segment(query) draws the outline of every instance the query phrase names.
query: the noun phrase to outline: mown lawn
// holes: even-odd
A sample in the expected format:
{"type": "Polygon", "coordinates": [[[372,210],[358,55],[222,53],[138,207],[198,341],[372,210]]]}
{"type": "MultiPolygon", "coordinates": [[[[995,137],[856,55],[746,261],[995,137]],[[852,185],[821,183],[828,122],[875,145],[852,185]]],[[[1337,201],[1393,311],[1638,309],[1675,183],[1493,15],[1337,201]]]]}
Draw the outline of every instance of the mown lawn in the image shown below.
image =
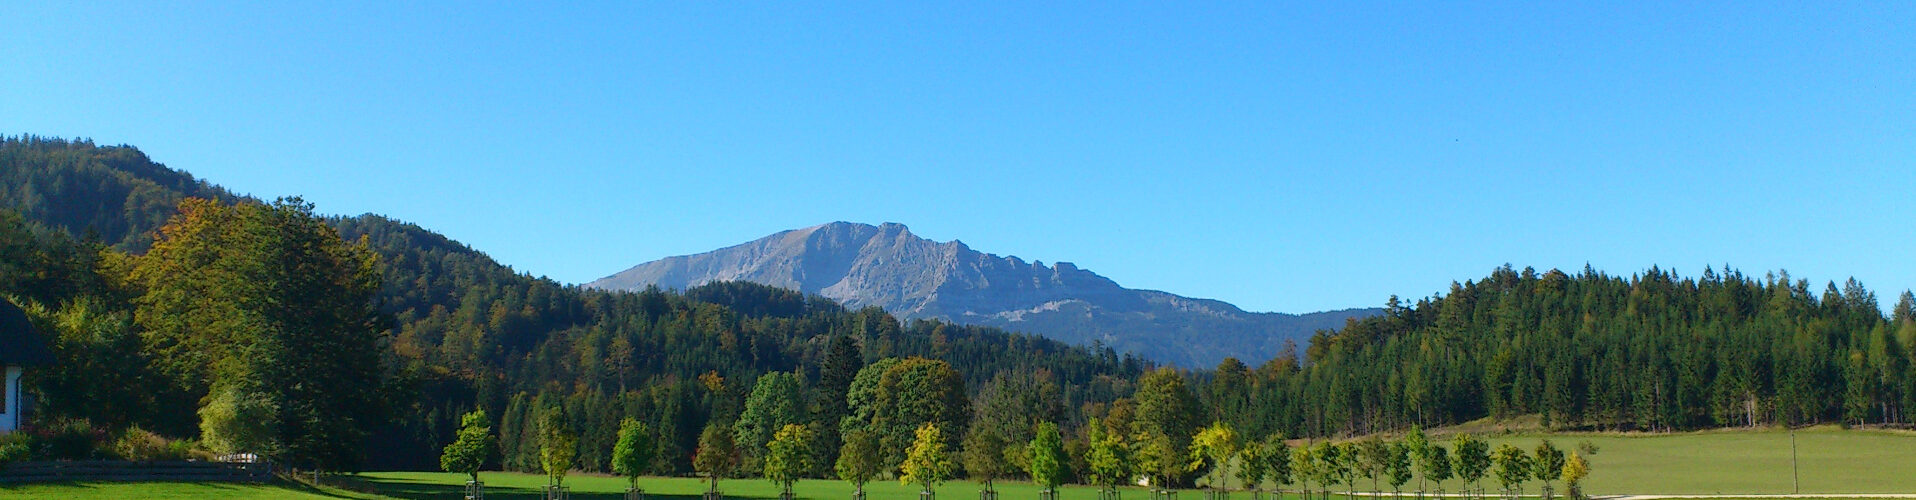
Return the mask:
{"type": "MultiPolygon", "coordinates": [[[[1506,442],[1530,452],[1545,437],[1567,452],[1573,450],[1579,441],[1589,441],[1601,450],[1591,458],[1592,474],[1586,482],[1586,492],[1595,495],[1642,494],[1792,494],[1790,432],[1779,430],[1723,430],[1667,435],[1563,434],[1517,434],[1485,437],[1493,449],[1506,442]]],[[[1804,494],[1893,493],[1916,493],[1916,434],[1886,431],[1844,430],[1831,427],[1800,430],[1796,433],[1801,490],[1804,494]]],[[[1492,472],[1480,485],[1493,492],[1499,488],[1492,472]]],[[[1532,480],[1524,489],[1534,495],[1540,484],[1532,480]]],[[[1455,492],[1462,483],[1450,480],[1444,487],[1455,492]]],[[[1448,434],[1432,438],[1449,446],[1448,434]]],[[[1368,490],[1370,482],[1360,479],[1359,484],[1368,490]]]]}
{"type": "MultiPolygon", "coordinates": [[[[1670,435],[1560,434],[1518,434],[1487,436],[1493,447],[1506,442],[1530,450],[1545,436],[1567,451],[1586,439],[1602,449],[1592,460],[1593,470],[1586,491],[1598,495],[1641,494],[1787,494],[1791,492],[1790,432],[1761,429],[1757,431],[1717,431],[1670,435]]],[[[293,483],[254,485],[207,483],[77,483],[0,486],[0,499],[25,498],[71,500],[139,498],[168,499],[203,498],[264,499],[458,499],[465,476],[445,473],[378,472],[328,480],[341,487],[317,489],[293,483]]],[[[1820,428],[1796,432],[1803,494],[1885,493],[1916,493],[1916,433],[1820,428]]],[[[540,475],[490,472],[481,474],[489,486],[489,498],[500,500],[535,499],[546,478],[540,475]]],[[[579,500],[619,498],[626,485],[624,479],[599,475],[572,474],[566,482],[579,500]]],[[[640,485],[657,500],[693,500],[705,489],[704,481],[691,478],[643,478],[640,485]]],[[[842,481],[808,480],[795,486],[797,497],[810,500],[847,500],[852,488],[842,481]]],[[[776,499],[778,486],[762,479],[734,479],[720,483],[729,498],[776,499]]],[[[868,485],[870,500],[916,500],[917,487],[882,480],[868,485]]],[[[942,500],[976,500],[979,484],[959,481],[946,483],[937,492],[942,500]]],[[[1036,500],[1038,488],[1023,482],[1000,482],[1001,500],[1036,500]]],[[[1071,485],[1062,490],[1058,500],[1097,500],[1094,488],[1071,485]]],[[[1144,500],[1150,496],[1141,488],[1127,488],[1125,499],[1144,500]]],[[[1185,491],[1178,500],[1203,500],[1203,492],[1185,491]]],[[[1447,491],[1458,491],[1462,484],[1454,480],[1443,485],[1447,491]]],[[[1481,486],[1494,491],[1498,485],[1488,476],[1481,486]]],[[[1370,481],[1359,478],[1360,491],[1369,490],[1370,481]]],[[[1534,495],[1539,483],[1528,483],[1525,491],[1534,495]]],[[[1232,500],[1249,500],[1249,494],[1238,493],[1232,500]]],[[[1448,436],[1440,434],[1434,440],[1448,444],[1448,436]]]]}
{"type": "Polygon", "coordinates": [[[96,499],[154,499],[158,500],[195,499],[278,500],[351,499],[378,500],[391,497],[360,493],[331,488],[318,489],[291,482],[279,482],[264,484],[221,483],[141,482],[136,483],[116,482],[87,482],[83,483],[49,483],[18,485],[0,485],[0,498],[11,499],[89,500],[96,499]]]}
{"type": "MultiPolygon", "coordinates": [[[[1763,430],[1724,430],[1677,434],[1640,434],[1591,433],[1583,434],[1501,433],[1481,434],[1494,449],[1505,442],[1529,452],[1545,437],[1568,453],[1581,441],[1589,441],[1600,449],[1598,454],[1589,458],[1593,473],[1586,481],[1585,492],[1594,495],[1653,494],[1709,495],[1792,494],[1790,431],[1767,429],[1763,430]]],[[[1802,494],[1916,493],[1916,433],[1819,427],[1796,432],[1802,494]]],[[[1492,469],[1478,486],[1494,494],[1500,487],[1492,469]]],[[[1440,430],[1431,439],[1450,448],[1450,434],[1440,430]]],[[[1442,484],[1447,493],[1461,491],[1462,481],[1452,480],[1442,484]]],[[[1525,493],[1536,494],[1542,484],[1533,480],[1524,485],[1525,493]]],[[[1359,477],[1358,491],[1370,491],[1372,482],[1359,477]]],[[[1388,484],[1381,481],[1380,491],[1390,492],[1388,484]]],[[[1406,491],[1415,489],[1417,483],[1413,478],[1406,491]]],[[[1556,492],[1564,492],[1559,481],[1556,492]]]]}
{"type": "MultiPolygon", "coordinates": [[[[384,494],[405,499],[457,498],[465,478],[457,474],[410,472],[363,473],[359,479],[384,494]]],[[[483,473],[482,478],[488,485],[488,499],[510,500],[538,498],[539,488],[545,484],[545,476],[527,474],[483,473]]],[[[705,480],[691,478],[641,478],[640,485],[651,498],[658,500],[695,500],[707,489],[705,480]]],[[[577,499],[610,499],[622,494],[627,484],[624,478],[574,474],[565,480],[577,499]]],[[[809,500],[850,500],[853,488],[843,481],[805,480],[795,485],[794,492],[798,498],[809,500]]],[[[779,485],[764,479],[735,479],[721,481],[720,488],[728,498],[778,498],[779,485]]],[[[896,481],[876,481],[867,485],[868,499],[918,499],[917,485],[903,485],[896,481]]],[[[955,481],[943,484],[937,491],[939,498],[947,500],[975,500],[981,486],[976,482],[955,481]]],[[[1000,481],[997,487],[1002,500],[1037,500],[1039,488],[1029,483],[1000,481]]],[[[1070,485],[1062,490],[1058,500],[1097,500],[1096,489],[1070,485]]],[[[1134,488],[1126,490],[1125,497],[1146,500],[1150,497],[1143,489],[1134,488]]],[[[1202,500],[1202,493],[1187,492],[1180,495],[1180,500],[1202,500]]]]}

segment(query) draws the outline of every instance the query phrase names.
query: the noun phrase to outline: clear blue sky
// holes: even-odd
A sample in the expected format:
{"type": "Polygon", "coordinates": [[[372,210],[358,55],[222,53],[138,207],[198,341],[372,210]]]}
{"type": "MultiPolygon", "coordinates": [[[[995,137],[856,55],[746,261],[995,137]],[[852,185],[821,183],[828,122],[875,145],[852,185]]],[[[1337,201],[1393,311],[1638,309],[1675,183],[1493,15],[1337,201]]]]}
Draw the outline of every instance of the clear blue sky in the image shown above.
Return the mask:
{"type": "Polygon", "coordinates": [[[579,284],[655,258],[706,251],[783,230],[837,220],[906,223],[920,235],[1032,260],[1073,262],[1130,286],[1228,300],[1252,310],[1294,312],[1381,304],[1390,293],[1421,298],[1505,264],[1634,273],[1655,264],[1693,275],[1725,262],[1755,276],[1781,267],[1816,284],[1857,276],[1889,302],[1916,279],[1916,2],[1798,2],[1808,7],[1739,2],[1301,3],[876,2],[817,6],[810,2],[427,3],[409,2],[9,2],[0,16],[0,130],[137,145],[159,161],[256,197],[301,194],[327,214],[381,213],[441,231],[523,271],[579,284]]]}

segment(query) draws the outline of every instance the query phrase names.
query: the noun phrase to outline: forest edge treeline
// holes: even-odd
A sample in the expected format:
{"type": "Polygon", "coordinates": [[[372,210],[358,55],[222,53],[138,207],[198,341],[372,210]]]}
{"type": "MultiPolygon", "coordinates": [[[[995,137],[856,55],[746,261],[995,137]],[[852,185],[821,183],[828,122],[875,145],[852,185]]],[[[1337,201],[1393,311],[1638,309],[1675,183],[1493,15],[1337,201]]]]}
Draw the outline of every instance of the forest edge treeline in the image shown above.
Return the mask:
{"type": "MultiPolygon", "coordinates": [[[[1229,359],[1212,370],[1164,370],[1097,346],[1077,347],[992,329],[923,321],[900,323],[882,310],[846,310],[822,298],[732,282],[685,291],[592,292],[521,274],[442,236],[379,216],[320,217],[295,200],[263,205],[152,162],[131,148],[25,136],[0,142],[0,290],[27,306],[63,361],[32,380],[46,421],[122,430],[136,427],[176,438],[202,437],[202,412],[221,377],[190,380],[161,361],[164,315],[145,320],[140,308],[161,309],[130,283],[160,223],[178,218],[187,197],[204,207],[258,206],[289,221],[314,220],[333,231],[327,248],[365,248],[378,286],[362,306],[373,312],[379,361],[366,382],[393,405],[361,424],[352,457],[329,458],[323,468],[434,468],[465,414],[477,408],[497,416],[503,468],[538,471],[537,413],[559,407],[577,433],[577,467],[610,472],[612,447],[625,418],[645,424],[658,438],[650,473],[689,474],[702,431],[717,424],[754,440],[793,424],[808,428],[819,453],[809,476],[826,477],[847,430],[879,433],[880,448],[892,454],[922,422],[936,420],[955,451],[981,431],[1004,443],[1029,443],[1043,421],[1059,425],[1069,461],[1083,462],[1095,422],[1153,430],[1179,450],[1206,424],[1224,422],[1244,438],[1345,436],[1535,413],[1553,428],[1665,430],[1832,422],[1907,425],[1916,379],[1907,375],[1916,334],[1916,303],[1906,291],[1886,317],[1871,292],[1853,280],[1814,293],[1807,282],[1780,272],[1760,278],[1712,268],[1692,279],[1657,267],[1631,277],[1506,268],[1409,305],[1392,298],[1384,315],[1321,333],[1299,352],[1253,367],[1229,359]],[[937,389],[930,399],[898,400],[903,390],[937,389]]],[[[252,241],[263,255],[299,256],[303,252],[252,241]]],[[[174,275],[159,272],[143,283],[151,291],[174,275]]],[[[233,316],[249,321],[273,316],[241,311],[233,316]]],[[[1198,475],[1188,470],[1169,479],[1186,483],[1198,475]]],[[[746,473],[764,467],[740,456],[746,473]]],[[[177,314],[214,314],[188,307],[177,314]]]]}

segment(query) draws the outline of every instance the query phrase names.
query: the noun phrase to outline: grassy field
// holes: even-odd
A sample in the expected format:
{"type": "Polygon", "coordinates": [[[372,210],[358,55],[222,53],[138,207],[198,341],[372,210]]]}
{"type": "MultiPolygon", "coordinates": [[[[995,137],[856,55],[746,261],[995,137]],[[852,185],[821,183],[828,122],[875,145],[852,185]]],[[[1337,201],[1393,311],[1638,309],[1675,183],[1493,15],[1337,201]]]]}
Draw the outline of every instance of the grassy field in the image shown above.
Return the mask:
{"type": "MultiPolygon", "coordinates": [[[[1485,436],[1493,448],[1505,442],[1529,451],[1543,438],[1549,438],[1560,448],[1571,450],[1579,441],[1589,441],[1600,448],[1599,454],[1589,458],[1594,472],[1586,483],[1586,492],[1598,495],[1633,494],[1792,494],[1791,433],[1779,430],[1722,430],[1695,433],[1638,435],[1600,434],[1517,434],[1485,436]]],[[[1796,431],[1797,460],[1802,494],[1882,493],[1916,493],[1916,434],[1890,431],[1843,430],[1831,427],[1796,431]]],[[[1484,487],[1495,491],[1494,479],[1486,478],[1484,487]]],[[[1462,485],[1453,481],[1444,486],[1453,492],[1462,485]]],[[[1534,481],[1525,490],[1535,493],[1537,485],[1534,481]]],[[[1448,443],[1448,434],[1432,438],[1448,443]]]]}
{"type": "Polygon", "coordinates": [[[331,488],[316,488],[289,482],[266,484],[147,482],[138,483],[90,482],[17,485],[0,485],[0,499],[60,499],[87,500],[150,499],[163,500],[186,499],[288,500],[347,499],[382,500],[392,497],[359,493],[331,488]]]}
{"type": "MultiPolygon", "coordinates": [[[[394,473],[366,473],[361,478],[385,494],[404,499],[448,498],[457,497],[457,484],[463,484],[463,476],[438,473],[394,473]]],[[[490,473],[481,475],[488,485],[488,498],[509,499],[537,498],[538,488],[544,484],[544,476],[516,474],[490,473]]],[[[706,489],[706,481],[690,478],[642,478],[640,484],[651,498],[662,500],[694,500],[706,489]]],[[[622,477],[568,476],[566,484],[572,488],[574,499],[613,498],[624,491],[627,483],[622,477]]],[[[798,498],[812,500],[849,500],[853,487],[842,481],[808,480],[796,484],[793,491],[798,498]]],[[[779,491],[778,484],[762,479],[721,480],[720,488],[728,498],[777,498],[779,491]]],[[[917,499],[917,485],[903,485],[896,481],[876,481],[867,485],[868,499],[917,499]]],[[[1037,500],[1039,488],[1029,483],[1001,481],[996,488],[1004,500],[1037,500]]],[[[980,485],[973,482],[946,482],[937,490],[939,498],[950,500],[976,499],[980,485]]],[[[1072,486],[1063,488],[1059,500],[1096,500],[1096,489],[1072,486]]],[[[1141,488],[1125,495],[1142,500],[1149,498],[1141,488]]],[[[1201,500],[1201,493],[1184,493],[1180,498],[1188,500],[1201,500]]]]}
{"type": "MultiPolygon", "coordinates": [[[[1586,490],[1595,495],[1646,494],[1734,495],[1791,493],[1790,432],[1761,429],[1757,431],[1720,431],[1667,435],[1485,433],[1493,447],[1506,442],[1529,450],[1544,436],[1566,449],[1588,440],[1602,449],[1591,461],[1594,469],[1586,490]]],[[[339,488],[315,488],[293,483],[258,485],[169,483],[91,483],[0,486],[0,498],[54,498],[65,500],[140,498],[169,499],[200,498],[266,499],[458,499],[464,476],[443,473],[381,472],[329,480],[339,488]]],[[[1802,494],[1916,493],[1916,433],[1846,430],[1819,428],[1796,432],[1802,494]]],[[[481,474],[488,483],[489,498],[504,500],[537,498],[544,476],[492,472],[481,474]]],[[[577,499],[616,499],[625,487],[624,479],[597,475],[573,474],[567,481],[577,499]]],[[[643,478],[641,484],[655,500],[692,500],[705,488],[704,481],[688,478],[643,478]]],[[[801,481],[794,490],[800,498],[814,500],[846,500],[852,488],[841,481],[801,481]]],[[[778,486],[764,479],[735,479],[720,483],[729,498],[776,498],[778,486]]],[[[888,480],[867,485],[871,500],[915,500],[917,488],[888,480]]],[[[975,500],[979,485],[969,482],[948,482],[938,490],[943,500],[975,500]]],[[[1029,483],[1001,482],[998,489],[1004,500],[1036,500],[1037,488],[1029,483]]],[[[1096,491],[1086,487],[1066,487],[1059,500],[1096,500],[1096,491]]],[[[1150,498],[1143,489],[1131,488],[1123,496],[1137,500],[1150,498]]],[[[1202,492],[1184,492],[1179,500],[1202,500],[1202,492]]],[[[1462,485],[1454,480],[1443,485],[1447,491],[1458,491],[1462,485]]],[[[1482,487],[1495,490],[1494,479],[1486,478],[1482,487]]],[[[1448,436],[1440,431],[1434,439],[1447,443],[1448,436]]],[[[1369,489],[1369,482],[1359,478],[1360,491],[1369,489]]],[[[1525,490],[1534,494],[1538,485],[1532,481],[1525,490]]]]}
{"type": "MultiPolygon", "coordinates": [[[[0,486],[0,498],[81,500],[150,498],[155,499],[320,499],[411,500],[460,498],[465,477],[455,473],[383,472],[327,480],[341,487],[317,489],[289,482],[261,485],[171,483],[94,483],[0,486]]],[[[546,478],[540,475],[493,472],[481,474],[488,485],[488,500],[536,500],[546,478]]],[[[565,483],[572,488],[573,498],[583,500],[620,498],[627,484],[623,478],[573,474],[565,483]]],[[[644,478],[641,483],[653,500],[696,500],[706,487],[704,480],[689,478],[644,478]]],[[[849,500],[852,488],[842,481],[807,480],[794,486],[797,497],[809,500],[849,500]]],[[[778,497],[778,485],[761,479],[722,480],[721,487],[728,498],[772,499],[778,497]]],[[[917,486],[886,481],[867,485],[869,499],[917,499],[917,486]]],[[[939,497],[950,500],[977,499],[978,483],[949,481],[938,489],[939,497]]],[[[1028,483],[1000,483],[998,489],[1003,500],[1036,500],[1038,488],[1028,483]]],[[[1058,500],[1096,500],[1096,491],[1089,487],[1065,487],[1058,500]]],[[[1142,500],[1150,498],[1144,489],[1127,489],[1126,497],[1142,500]]],[[[1188,492],[1179,495],[1184,500],[1202,500],[1202,493],[1188,492]]]]}

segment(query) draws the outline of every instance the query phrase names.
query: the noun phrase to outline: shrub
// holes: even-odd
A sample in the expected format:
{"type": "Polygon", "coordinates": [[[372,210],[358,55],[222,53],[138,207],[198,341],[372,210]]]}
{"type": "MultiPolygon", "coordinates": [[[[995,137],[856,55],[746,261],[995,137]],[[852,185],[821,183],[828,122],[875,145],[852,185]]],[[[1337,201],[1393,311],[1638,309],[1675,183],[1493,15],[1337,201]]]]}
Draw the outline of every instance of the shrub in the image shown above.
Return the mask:
{"type": "Polygon", "coordinates": [[[183,460],[188,457],[190,445],[183,441],[171,440],[136,426],[125,430],[113,445],[113,451],[119,457],[125,460],[136,461],[183,460]]]}
{"type": "Polygon", "coordinates": [[[25,433],[13,433],[0,436],[0,468],[7,464],[28,459],[32,453],[33,443],[32,437],[25,433]]]}
{"type": "Polygon", "coordinates": [[[89,421],[82,419],[62,419],[54,421],[43,427],[34,428],[29,431],[39,446],[39,456],[46,459],[57,460],[82,460],[103,458],[106,454],[107,434],[104,430],[95,428],[89,421]]]}

